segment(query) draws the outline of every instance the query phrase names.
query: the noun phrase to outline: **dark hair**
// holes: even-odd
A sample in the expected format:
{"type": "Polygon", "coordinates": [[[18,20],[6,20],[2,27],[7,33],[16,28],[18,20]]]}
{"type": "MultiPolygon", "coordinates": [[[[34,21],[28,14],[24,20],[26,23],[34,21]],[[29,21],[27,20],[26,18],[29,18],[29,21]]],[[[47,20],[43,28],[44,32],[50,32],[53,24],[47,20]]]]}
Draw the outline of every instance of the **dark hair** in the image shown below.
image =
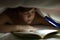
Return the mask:
{"type": "Polygon", "coordinates": [[[18,7],[16,8],[18,12],[25,12],[31,10],[33,8],[23,7],[18,7]]]}

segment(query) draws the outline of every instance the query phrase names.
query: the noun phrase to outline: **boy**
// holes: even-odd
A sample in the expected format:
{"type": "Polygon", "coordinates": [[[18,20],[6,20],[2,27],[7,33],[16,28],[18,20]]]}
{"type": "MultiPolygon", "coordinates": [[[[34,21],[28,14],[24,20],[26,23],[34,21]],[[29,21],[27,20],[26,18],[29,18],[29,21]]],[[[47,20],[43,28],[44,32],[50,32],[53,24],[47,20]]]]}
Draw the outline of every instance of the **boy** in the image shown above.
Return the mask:
{"type": "MultiPolygon", "coordinates": [[[[1,28],[0,31],[3,31],[4,32],[6,30],[6,32],[9,32],[9,31],[16,31],[16,30],[20,30],[21,28],[22,30],[25,29],[25,27],[23,27],[23,25],[47,25],[47,26],[53,26],[50,24],[47,21],[44,20],[44,18],[38,14],[38,12],[37,12],[37,8],[28,8],[28,7],[17,7],[17,8],[8,8],[0,15],[0,19],[2,19],[0,20],[0,24],[1,24],[0,28],[1,28]],[[2,25],[3,23],[5,26],[2,25]],[[7,29],[9,28],[9,30],[6,30],[7,29]],[[10,25],[11,27],[8,27],[10,25]],[[17,26],[18,24],[19,26],[17,26]],[[21,27],[20,25],[22,25],[21,27]],[[22,29],[22,28],[24,28],[22,29]],[[8,25],[8,26],[7,26],[8,25]]],[[[26,26],[27,29],[31,28],[33,31],[34,27],[28,27],[28,26],[26,26]]]]}

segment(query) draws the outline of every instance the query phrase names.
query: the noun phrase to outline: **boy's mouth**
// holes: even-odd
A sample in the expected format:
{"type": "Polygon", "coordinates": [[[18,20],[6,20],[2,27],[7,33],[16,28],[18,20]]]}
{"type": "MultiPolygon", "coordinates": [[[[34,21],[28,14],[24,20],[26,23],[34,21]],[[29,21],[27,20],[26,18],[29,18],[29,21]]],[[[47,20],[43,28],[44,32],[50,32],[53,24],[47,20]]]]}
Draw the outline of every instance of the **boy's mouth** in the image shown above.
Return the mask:
{"type": "Polygon", "coordinates": [[[27,24],[31,24],[32,21],[31,20],[27,20],[27,24]]]}

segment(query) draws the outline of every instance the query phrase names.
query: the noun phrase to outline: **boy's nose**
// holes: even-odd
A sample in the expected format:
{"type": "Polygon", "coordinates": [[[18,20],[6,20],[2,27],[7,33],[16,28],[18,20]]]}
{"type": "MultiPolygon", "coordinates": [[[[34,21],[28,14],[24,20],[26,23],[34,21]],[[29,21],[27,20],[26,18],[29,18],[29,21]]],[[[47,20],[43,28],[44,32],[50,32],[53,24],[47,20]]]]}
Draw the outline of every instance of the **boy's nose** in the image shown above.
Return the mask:
{"type": "Polygon", "coordinates": [[[28,18],[32,17],[31,16],[31,14],[28,14],[28,18]]]}

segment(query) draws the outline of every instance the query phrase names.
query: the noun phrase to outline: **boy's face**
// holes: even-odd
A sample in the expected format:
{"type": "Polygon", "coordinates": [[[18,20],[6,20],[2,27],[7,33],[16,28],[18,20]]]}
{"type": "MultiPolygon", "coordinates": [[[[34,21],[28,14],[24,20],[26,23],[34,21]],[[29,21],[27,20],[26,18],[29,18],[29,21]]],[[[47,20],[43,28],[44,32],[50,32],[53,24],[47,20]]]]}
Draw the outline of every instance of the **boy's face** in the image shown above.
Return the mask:
{"type": "Polygon", "coordinates": [[[31,24],[31,23],[33,20],[35,16],[35,9],[33,8],[30,10],[22,13],[19,15],[22,15],[22,17],[25,23],[30,24],[31,24]]]}

